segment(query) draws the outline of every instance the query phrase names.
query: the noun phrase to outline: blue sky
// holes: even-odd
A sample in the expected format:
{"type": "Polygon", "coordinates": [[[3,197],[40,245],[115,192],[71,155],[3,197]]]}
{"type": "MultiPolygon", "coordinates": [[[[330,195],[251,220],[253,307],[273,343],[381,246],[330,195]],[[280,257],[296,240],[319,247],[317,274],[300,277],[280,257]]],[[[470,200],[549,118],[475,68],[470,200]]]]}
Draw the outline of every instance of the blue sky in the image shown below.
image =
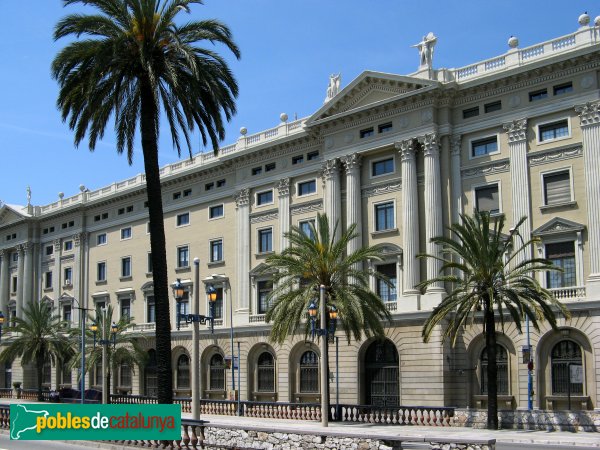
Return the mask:
{"type": "MultiPolygon", "coordinates": [[[[434,67],[459,67],[504,53],[511,34],[517,36],[524,47],[575,31],[578,27],[577,17],[586,10],[593,19],[600,14],[598,1],[476,0],[471,1],[329,0],[205,0],[205,5],[193,5],[192,19],[217,18],[230,26],[243,57],[238,62],[224,52],[239,83],[238,112],[228,126],[224,146],[238,139],[240,127],[245,126],[250,134],[278,125],[280,113],[285,112],[291,118],[308,116],[322,106],[330,73],[342,73],[342,88],[365,70],[402,74],[414,72],[418,65],[418,51],[410,47],[431,30],[439,37],[434,56],[434,67]]],[[[35,0],[24,2],[4,0],[0,7],[4,20],[0,32],[3,48],[0,69],[0,200],[10,204],[26,204],[26,186],[31,185],[33,204],[42,205],[56,201],[61,191],[66,197],[77,194],[80,183],[92,190],[143,172],[142,150],[137,147],[133,165],[129,167],[125,156],[117,155],[111,128],[92,154],[83,142],[77,150],[73,144],[72,133],[62,121],[55,104],[59,87],[50,75],[51,60],[67,41],[54,42],[52,38],[53,27],[60,18],[81,8],[73,7],[63,8],[61,0],[35,0]]],[[[163,125],[159,153],[161,166],[179,159],[163,125]]],[[[197,139],[192,152],[204,151],[197,139]]]]}

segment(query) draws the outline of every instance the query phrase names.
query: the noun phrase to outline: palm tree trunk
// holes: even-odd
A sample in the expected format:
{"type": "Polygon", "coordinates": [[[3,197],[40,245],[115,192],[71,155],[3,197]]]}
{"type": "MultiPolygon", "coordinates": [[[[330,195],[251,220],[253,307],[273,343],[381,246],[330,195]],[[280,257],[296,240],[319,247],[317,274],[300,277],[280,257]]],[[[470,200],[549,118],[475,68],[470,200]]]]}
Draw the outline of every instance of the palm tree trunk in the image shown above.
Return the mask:
{"type": "Polygon", "coordinates": [[[166,256],[163,209],[158,157],[158,108],[148,77],[140,79],[141,85],[141,137],[144,160],[148,201],[153,272],[153,279],[156,319],[156,327],[155,331],[157,362],[158,404],[171,404],[173,400],[172,385],[171,356],[171,329],[166,256]]]}
{"type": "Polygon", "coordinates": [[[498,430],[498,415],[497,392],[497,375],[496,352],[495,320],[493,307],[490,303],[489,297],[484,301],[485,307],[485,316],[484,314],[486,343],[488,361],[487,370],[487,377],[488,407],[487,428],[491,430],[498,430]]]}
{"type": "Polygon", "coordinates": [[[43,372],[45,360],[45,354],[40,352],[36,357],[36,370],[38,390],[38,401],[43,401],[42,388],[43,376],[43,372]]]}

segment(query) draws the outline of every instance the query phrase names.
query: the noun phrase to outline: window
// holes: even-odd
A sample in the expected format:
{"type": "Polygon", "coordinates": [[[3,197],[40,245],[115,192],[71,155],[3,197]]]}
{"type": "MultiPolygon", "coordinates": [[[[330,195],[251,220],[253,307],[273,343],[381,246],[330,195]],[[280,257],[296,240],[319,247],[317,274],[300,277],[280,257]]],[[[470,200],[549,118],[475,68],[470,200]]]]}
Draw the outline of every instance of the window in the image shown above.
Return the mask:
{"type": "Polygon", "coordinates": [[[177,389],[190,389],[190,358],[184,354],[180,355],[177,361],[177,389]]]}
{"type": "Polygon", "coordinates": [[[48,234],[49,230],[48,228],[44,228],[43,231],[44,236],[46,234],[48,234]]]}
{"type": "Polygon", "coordinates": [[[182,297],[177,305],[178,311],[179,314],[183,315],[187,315],[189,312],[189,291],[185,290],[182,297]]]}
{"type": "Polygon", "coordinates": [[[119,208],[118,211],[118,215],[123,215],[125,212],[125,208],[119,208]]]}
{"type": "Polygon", "coordinates": [[[17,262],[19,258],[19,256],[18,252],[14,252],[10,255],[12,256],[12,260],[13,262],[17,262]]]}
{"type": "Polygon", "coordinates": [[[502,106],[501,101],[496,101],[484,105],[484,109],[485,113],[489,113],[501,110],[502,106]]]}
{"type": "Polygon", "coordinates": [[[220,205],[216,205],[209,208],[209,219],[213,219],[223,217],[224,215],[224,205],[222,204],[220,205]]]}
{"type": "Polygon", "coordinates": [[[131,257],[125,257],[121,259],[121,277],[130,277],[131,275],[131,257]]]}
{"type": "Polygon", "coordinates": [[[17,292],[18,282],[18,277],[14,276],[12,277],[11,292],[11,293],[15,293],[17,292]]]}
{"type": "Polygon", "coordinates": [[[174,192],[172,196],[173,200],[177,200],[181,198],[181,192],[174,192]]]}
{"type": "Polygon", "coordinates": [[[214,187],[214,182],[210,182],[205,184],[205,190],[208,191],[213,189],[214,187]]]}
{"type": "Polygon", "coordinates": [[[120,318],[124,321],[128,323],[130,321],[131,315],[131,299],[129,298],[121,298],[120,301],[120,314],[121,312],[120,318]]]}
{"type": "Polygon", "coordinates": [[[386,123],[378,126],[378,132],[380,133],[384,133],[388,132],[392,130],[392,123],[386,123]]]}
{"type": "Polygon", "coordinates": [[[133,212],[134,208],[134,206],[132,205],[126,207],[126,212],[128,213],[133,212]]]}
{"type": "Polygon", "coordinates": [[[306,220],[304,221],[300,221],[298,225],[301,232],[313,240],[315,239],[315,235],[314,231],[315,225],[315,221],[313,220],[306,220]]]}
{"type": "Polygon", "coordinates": [[[257,193],[257,205],[262,205],[269,204],[273,203],[273,192],[274,191],[271,190],[257,193]]]}
{"type": "Polygon", "coordinates": [[[102,233],[97,235],[97,245],[105,245],[107,242],[107,237],[106,233],[102,233]]]}
{"type": "Polygon", "coordinates": [[[130,239],[132,236],[132,231],[131,227],[128,227],[121,229],[121,240],[123,240],[130,239]]]}
{"type": "Polygon", "coordinates": [[[555,122],[541,125],[539,125],[538,130],[538,139],[540,143],[546,141],[570,136],[569,128],[569,124],[567,119],[566,119],[555,122]]]}
{"type": "Polygon", "coordinates": [[[16,233],[11,234],[6,236],[6,241],[7,241],[11,240],[16,239],[17,236],[16,233]]]}
{"type": "Polygon", "coordinates": [[[105,308],[108,300],[108,298],[105,299],[107,300],[103,300],[95,301],[95,304],[96,316],[100,316],[105,308]]]}
{"type": "Polygon", "coordinates": [[[210,262],[219,262],[223,261],[223,243],[222,239],[218,239],[220,240],[216,240],[210,241],[210,262]]]}
{"type": "Polygon", "coordinates": [[[220,179],[222,180],[217,180],[216,185],[217,188],[220,188],[225,186],[226,184],[226,180],[224,179],[220,179]]]}
{"type": "Polygon", "coordinates": [[[152,349],[148,351],[148,356],[146,365],[144,369],[144,395],[149,396],[156,397],[158,388],[157,386],[158,382],[157,377],[157,363],[156,350],[152,349]]]}
{"type": "Polygon", "coordinates": [[[302,155],[298,155],[293,157],[292,158],[292,164],[294,165],[298,164],[303,163],[304,159],[304,156],[302,155]]]}
{"type": "Polygon", "coordinates": [[[68,323],[70,323],[72,318],[72,308],[70,304],[66,304],[68,305],[63,305],[63,315],[62,320],[68,323]]]}
{"type": "Polygon", "coordinates": [[[97,263],[97,281],[106,281],[106,262],[102,261],[97,263]]]}
{"type": "Polygon", "coordinates": [[[272,228],[258,230],[258,253],[265,253],[273,251],[272,240],[272,228]]]}
{"type": "Polygon", "coordinates": [[[582,366],[582,352],[580,346],[572,340],[564,340],[557,343],[552,350],[551,356],[552,395],[567,395],[569,391],[573,395],[583,395],[583,383],[570,383],[570,366],[582,366]]]}
{"type": "Polygon", "coordinates": [[[469,108],[462,111],[463,119],[465,119],[475,117],[479,115],[479,107],[477,106],[478,107],[469,108]]]}
{"type": "Polygon", "coordinates": [[[268,352],[264,352],[259,355],[257,362],[257,392],[275,392],[275,369],[274,358],[272,354],[268,352]]]}
{"type": "Polygon", "coordinates": [[[391,286],[383,280],[379,279],[376,280],[377,295],[381,298],[383,302],[395,302],[397,299],[397,287],[396,264],[390,263],[392,264],[385,264],[377,266],[377,271],[388,278],[391,286]]]}
{"type": "Polygon", "coordinates": [[[371,173],[372,177],[388,174],[394,172],[394,158],[392,157],[382,160],[373,162],[371,168],[372,168],[371,173]]]}
{"type": "Polygon", "coordinates": [[[486,138],[472,141],[471,146],[472,151],[471,153],[472,157],[477,157],[486,155],[498,152],[498,145],[497,136],[496,136],[486,138]]]}
{"type": "Polygon", "coordinates": [[[50,271],[49,271],[45,273],[45,283],[44,287],[47,289],[48,289],[52,288],[53,282],[52,276],[52,272],[50,271]]]}
{"type": "Polygon", "coordinates": [[[276,163],[274,162],[265,165],[265,172],[269,172],[275,170],[276,168],[276,163]]]}
{"type": "Polygon", "coordinates": [[[567,203],[572,200],[570,180],[570,172],[568,171],[556,172],[547,174],[543,174],[544,204],[547,205],[553,205],[567,203]]]}
{"type": "Polygon", "coordinates": [[[148,208],[149,207],[149,203],[148,201],[144,201],[144,208],[148,208]]]}
{"type": "Polygon", "coordinates": [[[54,246],[53,245],[49,245],[45,247],[45,255],[48,256],[53,255],[54,250],[54,246]]]}
{"type": "Polygon", "coordinates": [[[192,192],[192,189],[190,188],[183,190],[183,197],[187,197],[191,196],[192,192]]]}
{"type": "Polygon", "coordinates": [[[497,214],[500,212],[499,199],[498,184],[482,187],[480,187],[475,189],[475,206],[478,211],[487,211],[491,214],[497,214]]]}
{"type": "MultiPolygon", "coordinates": [[[[500,395],[509,395],[508,361],[508,352],[502,345],[496,344],[497,385],[497,393],[500,395]]],[[[480,361],[480,366],[481,394],[488,394],[488,380],[487,376],[488,362],[488,353],[487,347],[482,350],[480,361]]]]}
{"type": "Polygon", "coordinates": [[[529,101],[531,102],[540,100],[544,99],[548,97],[547,89],[543,89],[541,90],[540,90],[529,93],[529,101]]]}
{"type": "Polygon", "coordinates": [[[131,368],[127,362],[121,362],[119,369],[120,369],[119,387],[127,388],[131,388],[132,384],[132,375],[131,368]]]}
{"type": "Polygon", "coordinates": [[[64,284],[67,285],[71,285],[72,283],[73,278],[72,277],[72,268],[70,267],[66,267],[64,270],[64,284]]]}
{"type": "Polygon", "coordinates": [[[573,87],[572,82],[570,82],[559,85],[553,87],[553,95],[560,95],[572,92],[573,91],[573,87]]]}
{"type": "Polygon", "coordinates": [[[211,357],[209,367],[209,390],[218,390],[222,391],[225,390],[225,366],[223,358],[220,354],[216,354],[211,357]]]}
{"type": "Polygon", "coordinates": [[[147,273],[151,273],[153,272],[152,253],[149,252],[147,255],[147,273]]]}
{"type": "Polygon", "coordinates": [[[73,248],[73,241],[71,240],[69,240],[64,242],[64,250],[67,251],[71,251],[73,248]]]}
{"type": "Polygon", "coordinates": [[[177,267],[180,268],[189,267],[189,249],[187,245],[186,246],[182,246],[177,248],[177,267]]]}
{"type": "Polygon", "coordinates": [[[311,151],[313,152],[308,152],[306,156],[307,157],[307,161],[309,161],[317,159],[319,156],[319,152],[317,151],[311,151]]]}
{"type": "Polygon", "coordinates": [[[177,226],[182,226],[189,225],[190,221],[190,218],[189,213],[184,213],[177,215],[177,221],[176,219],[177,226]]]}
{"type": "Polygon", "coordinates": [[[309,180],[311,181],[301,182],[303,183],[298,183],[298,196],[302,196],[312,194],[316,192],[316,180],[309,180]]]}
{"type": "Polygon", "coordinates": [[[263,166],[259,167],[252,168],[252,170],[251,172],[253,176],[258,175],[262,173],[262,167],[263,166]]]}
{"type": "Polygon", "coordinates": [[[271,280],[267,280],[257,282],[258,311],[258,314],[265,314],[269,307],[269,296],[273,289],[273,284],[271,280]]]}
{"type": "Polygon", "coordinates": [[[155,307],[155,301],[154,296],[149,296],[146,298],[147,316],[147,321],[148,323],[152,323],[156,322],[155,307]]]}
{"type": "Polygon", "coordinates": [[[213,313],[214,313],[213,317],[216,319],[222,319],[223,317],[223,288],[221,287],[217,287],[219,288],[215,288],[217,296],[213,306],[213,313]]]}
{"type": "Polygon", "coordinates": [[[371,128],[361,130],[359,134],[361,139],[364,138],[370,137],[374,135],[374,130],[371,126],[371,128]]]}
{"type": "Polygon", "coordinates": [[[319,393],[319,367],[317,354],[313,351],[307,351],[301,355],[300,361],[299,386],[299,393],[319,393]]]}
{"type": "Polygon", "coordinates": [[[375,231],[379,231],[390,230],[395,228],[394,212],[394,202],[388,202],[384,203],[375,205],[375,231]]]}
{"type": "Polygon", "coordinates": [[[548,259],[557,266],[562,269],[562,272],[552,271],[547,271],[547,288],[560,288],[564,287],[575,286],[577,282],[576,272],[575,249],[575,245],[574,241],[568,241],[557,243],[548,243],[545,245],[546,257],[548,259]]]}

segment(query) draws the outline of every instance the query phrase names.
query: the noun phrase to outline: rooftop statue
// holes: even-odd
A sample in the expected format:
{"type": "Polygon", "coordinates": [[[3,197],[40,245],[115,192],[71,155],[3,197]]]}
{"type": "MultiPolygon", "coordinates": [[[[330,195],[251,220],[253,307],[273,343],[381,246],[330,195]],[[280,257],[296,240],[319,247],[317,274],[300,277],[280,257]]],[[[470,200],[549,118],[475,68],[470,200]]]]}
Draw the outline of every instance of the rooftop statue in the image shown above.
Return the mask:
{"type": "Polygon", "coordinates": [[[336,95],[337,95],[340,89],[341,78],[341,74],[331,74],[329,80],[329,84],[327,90],[327,94],[324,103],[326,103],[330,100],[336,95]]]}
{"type": "Polygon", "coordinates": [[[413,46],[419,50],[420,56],[420,62],[419,69],[423,69],[425,68],[430,69],[434,66],[432,65],[433,58],[434,48],[437,41],[437,37],[432,33],[434,32],[430,32],[425,36],[423,37],[421,42],[413,46]]]}

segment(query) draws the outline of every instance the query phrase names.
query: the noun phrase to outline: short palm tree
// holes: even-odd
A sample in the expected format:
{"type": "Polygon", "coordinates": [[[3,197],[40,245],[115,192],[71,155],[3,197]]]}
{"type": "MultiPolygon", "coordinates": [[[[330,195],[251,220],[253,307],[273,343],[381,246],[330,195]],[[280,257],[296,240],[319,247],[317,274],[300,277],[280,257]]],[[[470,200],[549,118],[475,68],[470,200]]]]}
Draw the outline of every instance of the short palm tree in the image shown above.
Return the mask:
{"type": "Polygon", "coordinates": [[[87,36],[69,44],[57,54],[52,64],[52,73],[61,87],[57,103],[63,118],[75,132],[74,142],[77,146],[88,134],[90,151],[94,150],[98,139],[102,139],[109,119],[114,118],[118,154],[126,151],[129,163],[133,160],[136,129],[139,125],[144,160],[149,213],[154,292],[157,318],[156,335],[158,394],[159,403],[172,403],[170,315],[163,213],[158,154],[158,139],[161,117],[166,118],[174,147],[181,153],[181,134],[191,154],[191,132],[197,129],[205,146],[210,139],[214,152],[225,135],[223,114],[228,121],[235,112],[234,98],[239,94],[237,84],[225,60],[214,51],[199,47],[197,43],[224,44],[238,59],[240,54],[229,29],[217,20],[191,21],[179,26],[174,22],[180,12],[189,12],[190,4],[203,2],[196,0],[64,0],[65,6],[78,3],[96,8],[97,14],[72,14],[60,20],[55,28],[54,38],[87,36]]]}
{"type": "MultiPolygon", "coordinates": [[[[434,310],[423,326],[422,335],[426,343],[440,321],[448,319],[449,323],[443,334],[444,339],[451,338],[453,343],[463,327],[481,311],[483,315],[483,327],[488,357],[487,375],[488,383],[488,412],[487,429],[498,429],[497,405],[496,323],[499,319],[503,329],[506,311],[521,333],[521,321],[526,316],[538,331],[540,320],[547,320],[552,328],[556,329],[556,311],[568,318],[570,313],[565,306],[556,300],[551,292],[540,285],[535,277],[535,273],[558,269],[549,260],[525,257],[535,240],[524,241],[511,253],[514,238],[526,218],[521,219],[508,235],[503,234],[505,219],[503,215],[491,218],[488,212],[479,212],[473,216],[461,215],[461,223],[450,226],[451,237],[434,237],[431,241],[443,247],[442,268],[439,276],[421,283],[421,288],[439,282],[450,283],[451,290],[434,310]],[[506,261],[505,254],[512,254],[506,261]]],[[[420,255],[426,257],[435,257],[430,255],[420,255]]]]}
{"type": "Polygon", "coordinates": [[[22,364],[34,363],[36,368],[38,392],[38,400],[43,402],[42,388],[44,364],[49,360],[54,364],[59,360],[69,359],[74,352],[66,335],[67,329],[67,323],[61,320],[60,316],[53,314],[53,308],[47,301],[35,301],[23,307],[23,317],[11,318],[11,325],[6,331],[13,333],[11,338],[7,339],[7,345],[0,354],[0,362],[14,361],[19,356],[22,364]]]}

